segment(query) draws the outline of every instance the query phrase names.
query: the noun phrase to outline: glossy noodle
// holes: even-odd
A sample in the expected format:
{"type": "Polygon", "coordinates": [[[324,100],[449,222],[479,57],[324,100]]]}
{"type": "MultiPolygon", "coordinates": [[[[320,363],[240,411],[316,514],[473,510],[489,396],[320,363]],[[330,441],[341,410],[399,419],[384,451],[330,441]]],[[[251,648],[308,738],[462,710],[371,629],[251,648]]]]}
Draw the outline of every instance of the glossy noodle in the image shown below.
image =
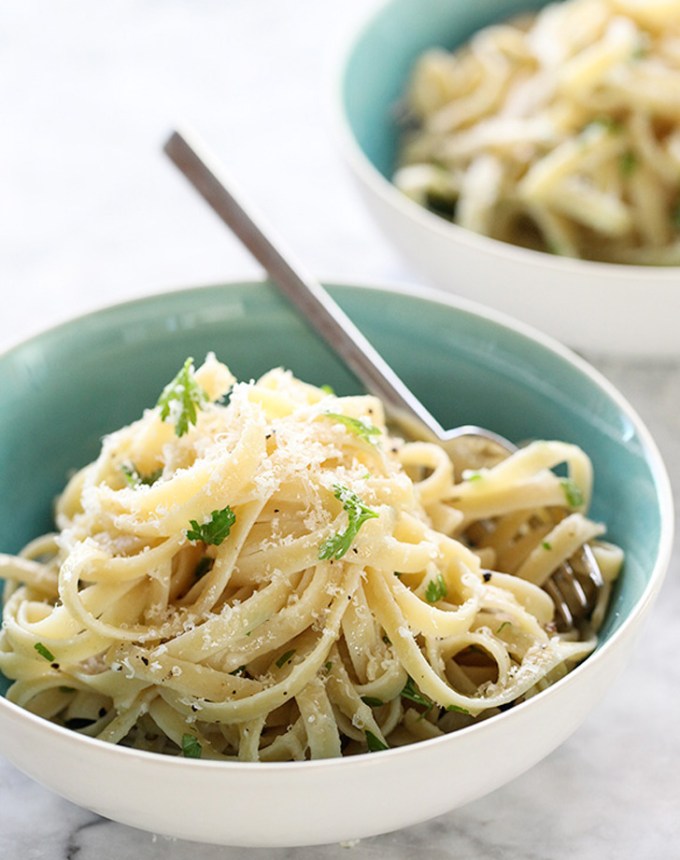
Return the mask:
{"type": "Polygon", "coordinates": [[[601,540],[604,528],[586,517],[592,477],[589,458],[576,446],[556,441],[535,441],[492,468],[456,472],[444,452],[432,443],[404,441],[388,431],[381,403],[372,396],[339,397],[275,369],[254,383],[237,383],[212,354],[196,372],[189,360],[153,407],[137,421],[104,438],[99,458],[73,476],[56,505],[57,533],[36,539],[17,556],[0,555],[0,574],[6,579],[0,667],[11,682],[8,699],[46,718],[93,737],[151,751],[212,759],[263,761],[313,759],[375,751],[441,735],[495,715],[552,684],[595,648],[597,624],[622,561],[621,551],[601,540]],[[563,635],[555,629],[553,603],[541,585],[583,543],[590,543],[606,583],[592,624],[563,635]],[[231,390],[227,405],[217,402],[231,390]]]}

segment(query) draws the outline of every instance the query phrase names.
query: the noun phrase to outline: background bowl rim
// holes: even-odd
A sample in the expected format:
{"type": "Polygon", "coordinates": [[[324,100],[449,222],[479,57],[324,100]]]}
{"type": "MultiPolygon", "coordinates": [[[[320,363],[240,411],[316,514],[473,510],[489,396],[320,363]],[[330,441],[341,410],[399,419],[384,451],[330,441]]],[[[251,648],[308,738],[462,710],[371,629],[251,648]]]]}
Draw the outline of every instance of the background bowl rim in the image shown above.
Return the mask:
{"type": "MultiPolygon", "coordinates": [[[[653,480],[660,514],[659,547],[655,561],[644,589],[619,627],[594,653],[540,695],[490,719],[438,737],[391,749],[379,756],[367,753],[354,756],[312,761],[270,762],[219,761],[183,758],[110,744],[69,730],[34,714],[0,696],[0,719],[28,723],[37,731],[50,733],[56,742],[71,743],[100,755],[121,755],[144,762],[193,768],[220,768],[230,772],[234,771],[267,773],[317,770],[321,768],[347,768],[353,762],[361,766],[415,753],[419,749],[455,742],[455,738],[482,734],[513,721],[535,703],[533,709],[575,679],[595,668],[608,653],[633,633],[636,623],[660,588],[670,563],[674,531],[674,504],[669,476],[656,442],[640,416],[624,395],[603,374],[574,352],[552,337],[504,313],[469,300],[428,287],[399,283],[387,285],[368,281],[350,284],[339,280],[322,280],[332,290],[336,288],[359,292],[363,290],[400,296],[446,307],[491,323],[552,353],[602,391],[630,421],[638,438],[653,480]]],[[[97,317],[101,318],[138,306],[176,299],[198,292],[211,293],[245,287],[272,288],[269,280],[245,277],[238,280],[166,290],[119,302],[113,302],[75,316],[22,338],[0,351],[0,366],[15,351],[43,338],[63,331],[97,317]]]]}
{"type": "MultiPolygon", "coordinates": [[[[425,230],[432,232],[449,243],[466,245],[471,250],[538,269],[558,270],[578,276],[587,274],[603,278],[636,281],[644,277],[663,283],[676,280],[680,275],[680,265],[660,266],[609,262],[566,257],[515,245],[478,233],[446,220],[413,201],[381,173],[359,144],[345,107],[345,88],[348,69],[358,47],[373,25],[394,6],[406,0],[383,0],[374,8],[370,9],[345,39],[341,48],[337,53],[332,76],[330,107],[331,123],[343,154],[351,167],[382,201],[425,230]]],[[[556,0],[547,0],[546,5],[556,0]]]]}

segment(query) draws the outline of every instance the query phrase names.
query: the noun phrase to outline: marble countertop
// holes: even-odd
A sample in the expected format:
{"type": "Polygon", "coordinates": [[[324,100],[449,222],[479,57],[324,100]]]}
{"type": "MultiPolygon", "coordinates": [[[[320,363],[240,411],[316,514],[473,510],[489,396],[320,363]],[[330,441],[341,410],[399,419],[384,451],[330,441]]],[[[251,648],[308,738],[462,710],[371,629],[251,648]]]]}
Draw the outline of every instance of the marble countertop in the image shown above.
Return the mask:
{"type": "MultiPolygon", "coordinates": [[[[109,2],[27,0],[0,5],[0,102],[3,108],[3,133],[0,137],[0,297],[0,347],[69,317],[106,304],[188,284],[211,283],[260,272],[158,152],[173,125],[195,126],[228,163],[235,178],[312,269],[340,280],[415,283],[419,279],[380,236],[359,203],[333,139],[330,93],[335,59],[344,40],[376,0],[121,0],[109,2]]],[[[0,759],[0,856],[5,860],[161,860],[232,858],[394,860],[417,857],[421,860],[520,858],[588,860],[679,857],[680,834],[680,664],[673,657],[680,645],[678,559],[676,554],[662,593],[628,666],[599,707],[572,738],[531,771],[487,797],[425,824],[351,845],[273,850],[222,848],[170,840],[104,820],[55,796],[0,759]]],[[[680,477],[680,346],[678,358],[659,361],[587,356],[631,400],[655,435],[676,486],[680,477]]]]}

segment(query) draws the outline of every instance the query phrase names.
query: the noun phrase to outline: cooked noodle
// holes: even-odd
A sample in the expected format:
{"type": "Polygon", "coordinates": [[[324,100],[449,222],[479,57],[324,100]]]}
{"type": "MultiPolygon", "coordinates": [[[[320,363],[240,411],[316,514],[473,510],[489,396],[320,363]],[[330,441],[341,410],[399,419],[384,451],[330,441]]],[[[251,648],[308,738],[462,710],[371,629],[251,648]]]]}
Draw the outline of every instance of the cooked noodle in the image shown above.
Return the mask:
{"type": "Polygon", "coordinates": [[[57,505],[58,533],[36,539],[17,556],[0,556],[0,574],[6,579],[0,667],[13,682],[6,697],[43,717],[102,740],[154,751],[209,758],[269,761],[329,757],[391,747],[443,734],[495,714],[552,683],[593,650],[597,637],[590,626],[563,636],[555,631],[553,602],[540,585],[583,543],[590,542],[607,584],[599,597],[602,609],[622,559],[620,550],[599,540],[604,528],[585,517],[591,486],[590,461],[578,447],[560,442],[534,442],[491,468],[454,475],[452,463],[437,444],[403,441],[387,432],[381,403],[372,396],[340,397],[274,369],[255,383],[234,385],[227,406],[217,402],[233,386],[230,372],[211,355],[195,373],[188,365],[144,417],[105,438],[99,458],[72,477],[57,505]],[[568,479],[552,470],[566,463],[568,479]]]}
{"type": "Polygon", "coordinates": [[[466,228],[504,241],[572,257],[633,264],[680,264],[680,0],[569,0],[548,5],[534,17],[485,28],[453,54],[435,48],[422,56],[414,71],[407,95],[409,121],[416,127],[405,133],[395,184],[412,198],[466,228]]]}

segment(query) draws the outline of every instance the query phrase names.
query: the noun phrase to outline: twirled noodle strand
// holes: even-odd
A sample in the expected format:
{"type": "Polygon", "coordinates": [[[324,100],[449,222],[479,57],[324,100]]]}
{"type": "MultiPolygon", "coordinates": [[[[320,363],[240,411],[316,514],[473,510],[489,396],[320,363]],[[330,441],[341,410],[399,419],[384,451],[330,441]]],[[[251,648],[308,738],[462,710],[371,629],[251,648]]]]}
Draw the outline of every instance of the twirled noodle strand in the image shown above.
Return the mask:
{"type": "Polygon", "coordinates": [[[576,445],[537,441],[497,464],[472,469],[453,464],[437,445],[391,437],[379,400],[368,396],[339,397],[275,369],[253,384],[235,384],[227,406],[217,402],[235,382],[226,368],[210,356],[195,372],[190,361],[144,417],[105,438],[98,460],[76,473],[57,504],[58,533],[32,541],[18,556],[0,555],[0,575],[6,578],[0,668],[13,682],[7,695],[12,701],[58,723],[102,740],[158,752],[224,760],[275,761],[348,755],[423,740],[494,715],[553,682],[594,648],[609,589],[622,563],[620,549],[598,540],[605,529],[586,517],[593,479],[589,459],[576,445]],[[584,543],[590,543],[606,584],[591,625],[563,637],[555,631],[553,602],[540,585],[584,543]],[[566,478],[552,470],[566,465],[566,478]]]}

